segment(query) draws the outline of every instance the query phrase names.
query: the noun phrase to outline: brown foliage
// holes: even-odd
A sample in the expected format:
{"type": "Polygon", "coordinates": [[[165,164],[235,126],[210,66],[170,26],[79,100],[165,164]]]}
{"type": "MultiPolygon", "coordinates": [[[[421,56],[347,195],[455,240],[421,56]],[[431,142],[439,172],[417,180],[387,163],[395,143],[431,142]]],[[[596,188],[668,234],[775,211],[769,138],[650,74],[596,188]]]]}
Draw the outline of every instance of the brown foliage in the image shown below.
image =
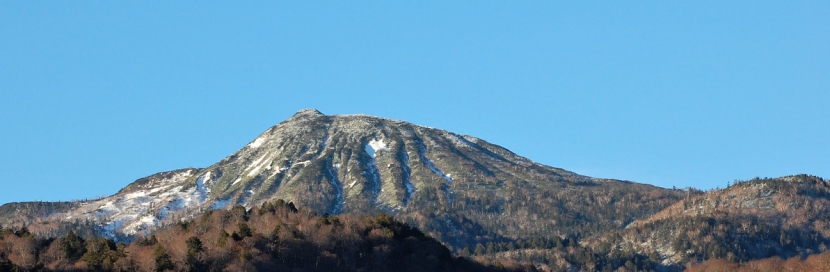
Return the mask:
{"type": "Polygon", "coordinates": [[[718,259],[710,260],[690,267],[685,271],[690,272],[701,272],[732,271],[741,272],[745,271],[762,272],[815,271],[830,271],[830,251],[825,253],[809,255],[807,258],[803,259],[799,257],[795,257],[784,260],[778,256],[774,257],[737,264],[723,259],[718,259]]]}
{"type": "MultiPolygon", "coordinates": [[[[32,235],[24,236],[10,235],[0,241],[0,270],[18,268],[26,270],[37,269],[39,265],[50,270],[147,271],[252,271],[291,270],[314,271],[475,271],[498,270],[495,266],[483,265],[464,258],[454,258],[446,247],[417,230],[384,215],[374,217],[349,215],[323,217],[307,211],[293,209],[287,205],[277,205],[262,212],[258,208],[248,211],[241,207],[210,212],[191,221],[161,229],[150,237],[140,238],[128,245],[116,245],[112,240],[90,239],[86,241],[86,253],[78,261],[70,261],[60,246],[62,239],[40,240],[32,235]]],[[[525,270],[523,266],[511,263],[506,266],[498,265],[514,271],[525,270]]]]}

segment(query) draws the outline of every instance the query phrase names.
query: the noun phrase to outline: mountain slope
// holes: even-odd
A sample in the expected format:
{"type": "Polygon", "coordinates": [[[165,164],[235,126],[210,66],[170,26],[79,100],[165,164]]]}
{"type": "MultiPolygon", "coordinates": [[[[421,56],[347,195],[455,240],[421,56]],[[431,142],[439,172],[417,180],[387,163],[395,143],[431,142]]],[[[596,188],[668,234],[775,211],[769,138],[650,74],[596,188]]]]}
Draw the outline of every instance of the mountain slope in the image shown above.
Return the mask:
{"type": "Polygon", "coordinates": [[[534,236],[544,237],[561,236],[589,237],[622,228],[638,218],[645,218],[680,200],[684,192],[624,181],[593,178],[536,163],[481,139],[399,121],[363,115],[325,115],[315,110],[301,110],[289,119],[267,130],[239,151],[204,169],[187,169],[158,174],[135,182],[111,197],[78,203],[68,209],[55,210],[46,218],[17,222],[30,223],[35,220],[68,222],[91,221],[99,225],[102,232],[112,236],[142,234],[158,226],[178,221],[201,211],[242,205],[250,208],[268,200],[285,199],[321,214],[359,213],[363,214],[388,213],[428,233],[456,250],[488,241],[502,241],[534,236]]]}
{"type": "Polygon", "coordinates": [[[733,261],[744,261],[774,256],[787,257],[810,254],[825,251],[830,243],[830,185],[824,180],[815,176],[799,175],[779,178],[757,179],[737,183],[727,188],[690,196],[648,218],[635,221],[623,231],[604,237],[610,243],[634,249],[643,254],[655,253],[660,255],[666,264],[696,262],[708,259],[721,258],[733,261]]]}

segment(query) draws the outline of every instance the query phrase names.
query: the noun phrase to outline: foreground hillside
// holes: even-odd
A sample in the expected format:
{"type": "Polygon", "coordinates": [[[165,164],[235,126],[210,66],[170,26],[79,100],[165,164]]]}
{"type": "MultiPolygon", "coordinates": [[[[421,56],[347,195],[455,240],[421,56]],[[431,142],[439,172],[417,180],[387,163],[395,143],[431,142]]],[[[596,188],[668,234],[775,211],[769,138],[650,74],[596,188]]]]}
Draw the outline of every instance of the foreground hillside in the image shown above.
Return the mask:
{"type": "Polygon", "coordinates": [[[280,200],[266,203],[247,212],[241,205],[229,210],[211,211],[198,215],[196,219],[158,230],[153,235],[141,238],[127,245],[108,239],[84,239],[71,232],[66,236],[55,239],[38,238],[25,230],[0,230],[0,271],[36,270],[71,271],[167,271],[403,271],[521,271],[523,267],[500,264],[487,265],[452,256],[449,250],[438,242],[419,231],[382,214],[373,217],[352,215],[340,216],[320,216],[304,208],[296,209],[293,204],[280,200]]]}

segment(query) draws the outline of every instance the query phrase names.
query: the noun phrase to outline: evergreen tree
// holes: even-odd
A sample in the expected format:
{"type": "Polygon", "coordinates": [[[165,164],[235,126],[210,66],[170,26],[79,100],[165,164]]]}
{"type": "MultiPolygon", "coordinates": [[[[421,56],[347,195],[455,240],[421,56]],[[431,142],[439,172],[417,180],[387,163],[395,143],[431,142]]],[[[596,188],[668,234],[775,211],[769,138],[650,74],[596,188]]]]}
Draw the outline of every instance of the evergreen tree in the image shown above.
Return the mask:
{"type": "Polygon", "coordinates": [[[239,231],[239,235],[242,237],[251,237],[252,235],[252,231],[248,224],[244,223],[239,223],[238,225],[239,231]]]}
{"type": "Polygon", "coordinates": [[[459,255],[464,256],[462,257],[466,257],[470,256],[470,251],[468,247],[464,247],[459,253],[459,255]]]}
{"type": "Polygon", "coordinates": [[[477,243],[475,250],[474,249],[474,254],[477,256],[481,256],[485,254],[486,252],[485,247],[479,243],[478,245],[477,243]]]}
{"type": "Polygon", "coordinates": [[[200,252],[204,251],[203,245],[200,239],[194,236],[187,239],[186,242],[187,250],[187,254],[185,258],[186,265],[189,271],[197,271],[201,270],[201,263],[197,255],[200,252]]]}
{"type": "Polygon", "coordinates": [[[171,270],[175,268],[170,257],[165,250],[159,243],[154,250],[153,255],[156,265],[155,271],[160,271],[171,270]]]}
{"type": "Polygon", "coordinates": [[[63,238],[61,242],[60,247],[64,254],[64,257],[68,259],[71,263],[72,262],[76,261],[83,257],[86,252],[86,244],[84,239],[75,234],[75,232],[70,230],[70,232],[63,238]]]}
{"type": "Polygon", "coordinates": [[[194,236],[195,237],[191,237],[186,240],[187,251],[189,255],[194,255],[197,253],[204,251],[203,245],[200,239],[194,236]]]}

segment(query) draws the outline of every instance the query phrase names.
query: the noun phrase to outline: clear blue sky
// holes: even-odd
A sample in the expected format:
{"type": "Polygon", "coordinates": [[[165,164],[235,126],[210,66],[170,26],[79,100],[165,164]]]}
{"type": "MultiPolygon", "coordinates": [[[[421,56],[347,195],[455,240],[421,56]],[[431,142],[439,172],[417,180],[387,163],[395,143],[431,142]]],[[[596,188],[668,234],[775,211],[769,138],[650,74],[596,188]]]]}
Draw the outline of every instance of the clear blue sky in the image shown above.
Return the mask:
{"type": "Polygon", "coordinates": [[[369,2],[341,1],[313,4],[302,1],[253,3],[192,1],[157,2],[63,1],[53,2],[1,1],[0,14],[0,203],[29,200],[66,200],[109,195],[138,178],[169,169],[209,166],[245,145],[263,131],[303,108],[316,108],[326,114],[361,113],[397,119],[483,138],[538,162],[592,176],[624,179],[667,187],[723,188],[731,180],[804,173],[830,177],[830,1],[570,1],[380,1],[369,2]]]}

